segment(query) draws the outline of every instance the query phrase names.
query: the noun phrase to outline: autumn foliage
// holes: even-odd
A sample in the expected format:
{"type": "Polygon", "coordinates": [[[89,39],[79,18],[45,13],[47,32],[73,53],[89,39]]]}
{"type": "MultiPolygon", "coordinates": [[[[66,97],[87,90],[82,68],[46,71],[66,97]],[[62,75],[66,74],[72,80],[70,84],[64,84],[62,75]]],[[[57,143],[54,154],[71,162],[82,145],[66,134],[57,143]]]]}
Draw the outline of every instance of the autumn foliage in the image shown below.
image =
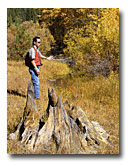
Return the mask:
{"type": "MultiPolygon", "coordinates": [[[[55,89],[57,96],[61,94],[63,102],[64,101],[68,100],[72,106],[79,105],[85,112],[91,121],[98,121],[109,134],[112,145],[110,149],[103,146],[102,151],[100,151],[96,154],[119,154],[119,9],[115,8],[52,8],[40,8],[38,13],[38,20],[34,19],[19,19],[24,14],[17,14],[16,20],[23,20],[17,23],[14,19],[14,14],[9,18],[7,33],[7,49],[8,67],[7,78],[8,101],[7,105],[8,109],[7,130],[8,135],[14,131],[17,125],[21,120],[26,101],[27,89],[28,82],[31,78],[27,68],[23,62],[24,57],[31,46],[33,37],[40,36],[41,40],[40,50],[44,56],[53,55],[55,60],[51,61],[43,60],[43,65],[40,69],[41,73],[39,77],[40,81],[40,87],[41,93],[40,98],[42,105],[41,114],[47,107],[47,92],[49,87],[55,89]],[[60,63],[59,58],[70,59],[73,63],[69,66],[66,64],[60,63]],[[17,62],[14,60],[20,60],[17,62]]],[[[16,142],[15,143],[8,140],[8,153],[15,154],[21,154],[26,153],[26,149],[22,150],[23,146],[16,142]]],[[[17,9],[21,10],[25,11],[25,9],[17,9]]],[[[26,15],[28,18],[28,11],[26,15]]]]}
{"type": "Polygon", "coordinates": [[[17,26],[16,27],[13,23],[8,29],[7,38],[7,46],[8,44],[7,51],[7,55],[8,59],[20,59],[25,56],[28,51],[32,45],[32,41],[34,36],[40,36],[42,44],[41,45],[40,50],[44,56],[45,55],[46,55],[48,51],[50,51],[52,43],[53,45],[54,43],[54,39],[49,30],[45,25],[43,26],[45,27],[41,28],[38,22],[34,23],[32,22],[34,21],[26,21],[21,24],[17,26]]]}
{"type": "Polygon", "coordinates": [[[109,75],[111,71],[119,71],[119,8],[41,8],[43,9],[38,9],[40,14],[38,15],[40,24],[38,22],[34,23],[33,21],[25,21],[18,25],[11,24],[11,25],[8,29],[8,58],[12,58],[16,59],[19,57],[23,57],[28,50],[31,45],[32,38],[37,35],[41,37],[42,41],[40,51],[45,55],[49,55],[49,53],[56,55],[63,55],[70,58],[76,63],[72,66],[75,71],[79,71],[84,74],[89,73],[95,74],[96,73],[100,73],[104,75],[109,75]]]}
{"type": "Polygon", "coordinates": [[[85,73],[86,72],[91,72],[91,69],[96,67],[97,64],[101,65],[101,69],[103,64],[107,64],[108,69],[109,71],[114,70],[119,70],[119,9],[115,8],[101,9],[96,9],[86,8],[82,9],[76,8],[71,9],[61,8],[55,8],[53,9],[42,9],[42,14],[40,17],[44,23],[45,22],[48,25],[52,32],[57,44],[63,47],[63,51],[65,55],[74,59],[76,63],[76,68],[81,71],[85,73]]]}

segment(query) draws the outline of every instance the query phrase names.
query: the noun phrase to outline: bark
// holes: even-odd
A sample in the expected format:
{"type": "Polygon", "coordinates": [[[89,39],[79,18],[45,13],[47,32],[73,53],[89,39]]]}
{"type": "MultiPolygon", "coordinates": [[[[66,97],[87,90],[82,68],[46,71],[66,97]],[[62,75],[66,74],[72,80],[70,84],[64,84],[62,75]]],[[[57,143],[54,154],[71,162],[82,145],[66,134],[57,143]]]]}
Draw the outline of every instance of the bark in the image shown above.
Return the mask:
{"type": "Polygon", "coordinates": [[[34,97],[33,87],[31,82],[29,82],[28,86],[27,99],[26,104],[21,122],[19,123],[15,132],[9,135],[8,139],[20,141],[31,153],[42,154],[95,154],[100,149],[100,145],[105,144],[110,145],[109,140],[109,136],[104,129],[100,126],[98,122],[90,121],[89,120],[83,110],[78,106],[71,107],[68,102],[62,103],[61,96],[57,97],[53,89],[50,91],[48,88],[48,97],[49,101],[48,106],[44,113],[44,115],[40,115],[37,109],[34,97]]]}

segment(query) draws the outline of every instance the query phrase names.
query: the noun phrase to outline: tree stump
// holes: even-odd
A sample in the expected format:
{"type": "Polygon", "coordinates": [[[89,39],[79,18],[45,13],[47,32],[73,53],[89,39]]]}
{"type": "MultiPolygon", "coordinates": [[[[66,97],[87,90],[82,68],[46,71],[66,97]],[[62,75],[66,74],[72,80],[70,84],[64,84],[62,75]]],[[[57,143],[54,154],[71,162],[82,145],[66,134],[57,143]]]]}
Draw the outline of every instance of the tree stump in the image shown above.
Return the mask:
{"type": "Polygon", "coordinates": [[[28,83],[27,98],[26,105],[24,111],[23,116],[20,123],[19,123],[15,132],[9,135],[8,139],[15,140],[20,140],[23,145],[33,154],[93,154],[97,153],[98,149],[100,149],[100,144],[109,144],[109,136],[104,129],[100,126],[98,122],[90,121],[89,120],[83,110],[78,106],[71,107],[68,102],[62,103],[61,97],[57,98],[57,97],[53,89],[50,91],[48,88],[48,97],[49,101],[47,109],[44,111],[44,115],[40,115],[37,109],[36,104],[34,97],[34,93],[33,86],[31,82],[28,83]]]}

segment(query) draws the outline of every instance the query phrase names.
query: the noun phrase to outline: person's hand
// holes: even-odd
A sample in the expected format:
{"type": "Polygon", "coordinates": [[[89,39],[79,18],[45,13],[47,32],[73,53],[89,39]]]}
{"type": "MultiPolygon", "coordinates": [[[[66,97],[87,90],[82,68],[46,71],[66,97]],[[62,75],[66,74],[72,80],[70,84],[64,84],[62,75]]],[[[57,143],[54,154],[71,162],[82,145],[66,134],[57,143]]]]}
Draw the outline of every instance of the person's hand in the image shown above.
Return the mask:
{"type": "Polygon", "coordinates": [[[53,58],[53,56],[51,56],[46,59],[48,60],[52,60],[53,58]]]}
{"type": "Polygon", "coordinates": [[[36,72],[39,76],[40,75],[40,71],[37,67],[36,72]]]}

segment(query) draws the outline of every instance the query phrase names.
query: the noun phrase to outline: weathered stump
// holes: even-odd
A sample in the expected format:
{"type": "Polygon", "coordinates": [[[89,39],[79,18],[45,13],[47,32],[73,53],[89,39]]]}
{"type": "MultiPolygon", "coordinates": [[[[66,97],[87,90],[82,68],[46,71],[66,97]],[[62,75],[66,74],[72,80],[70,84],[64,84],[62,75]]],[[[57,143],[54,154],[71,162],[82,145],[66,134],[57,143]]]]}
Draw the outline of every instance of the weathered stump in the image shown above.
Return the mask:
{"type": "Polygon", "coordinates": [[[95,121],[90,122],[87,117],[83,110],[78,106],[72,107],[66,102],[63,104],[60,96],[58,99],[53,89],[52,91],[48,90],[48,95],[49,101],[48,106],[46,110],[42,116],[40,114],[37,109],[34,97],[33,87],[31,82],[29,82],[28,86],[27,99],[26,104],[21,122],[18,124],[17,129],[14,133],[10,134],[8,138],[14,140],[20,140],[26,147],[31,153],[44,154],[95,154],[100,147],[101,143],[109,144],[109,136],[104,129],[100,126],[98,122],[93,122],[95,121]]]}

